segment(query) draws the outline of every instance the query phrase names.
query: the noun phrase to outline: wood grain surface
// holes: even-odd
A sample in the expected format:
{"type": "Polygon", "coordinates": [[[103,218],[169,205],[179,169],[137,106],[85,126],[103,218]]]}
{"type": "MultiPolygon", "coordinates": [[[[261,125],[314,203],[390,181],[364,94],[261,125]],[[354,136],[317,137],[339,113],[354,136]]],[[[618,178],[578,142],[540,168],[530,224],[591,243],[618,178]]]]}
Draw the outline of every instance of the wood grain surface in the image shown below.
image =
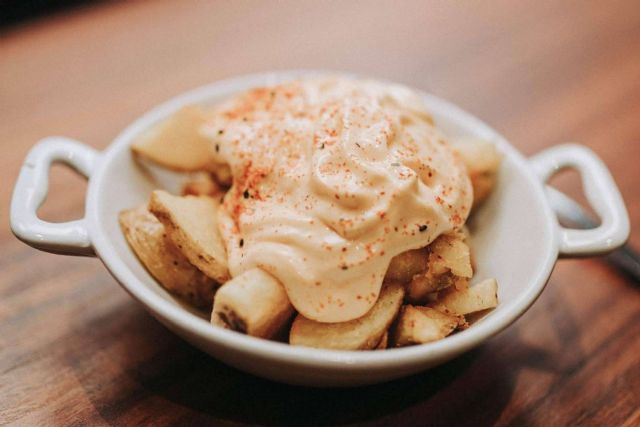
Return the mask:
{"type": "MultiPolygon", "coordinates": [[[[608,163],[628,205],[632,227],[631,242],[640,247],[640,7],[635,0],[604,1],[372,2],[153,1],[97,3],[0,30],[0,220],[0,424],[33,425],[321,425],[344,424],[389,425],[640,426],[640,292],[638,285],[599,259],[563,260],[558,264],[543,295],[533,307],[509,329],[472,352],[429,372],[392,383],[351,390],[320,390],[286,386],[248,376],[222,364],[184,343],[154,320],[117,285],[97,259],[56,256],[33,250],[15,239],[8,228],[8,208],[12,188],[27,150],[44,135],[66,135],[102,149],[136,116],[177,93],[225,77],[257,71],[292,68],[319,68],[347,70],[403,82],[449,99],[489,122],[527,156],[554,144],[574,140],[590,147],[608,163]]],[[[58,222],[82,216],[86,183],[64,168],[53,168],[50,197],[40,211],[43,218],[58,222]]],[[[558,185],[579,198],[580,186],[575,175],[558,179],[558,185]]]]}

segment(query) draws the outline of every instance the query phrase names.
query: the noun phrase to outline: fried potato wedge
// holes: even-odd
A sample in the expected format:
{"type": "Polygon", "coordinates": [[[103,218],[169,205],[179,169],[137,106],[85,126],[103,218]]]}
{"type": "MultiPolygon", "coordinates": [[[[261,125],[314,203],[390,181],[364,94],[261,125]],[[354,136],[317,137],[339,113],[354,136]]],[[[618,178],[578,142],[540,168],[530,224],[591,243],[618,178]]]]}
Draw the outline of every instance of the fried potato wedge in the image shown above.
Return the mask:
{"type": "Polygon", "coordinates": [[[293,345],[341,350],[368,350],[376,348],[398,313],[404,296],[404,287],[398,283],[387,283],[382,289],[377,301],[368,313],[361,317],[347,322],[331,323],[323,323],[308,319],[299,314],[294,321],[290,330],[289,343],[293,345]]]}
{"type": "Polygon", "coordinates": [[[460,237],[464,243],[470,246],[471,235],[468,227],[465,223],[460,229],[456,230],[456,232],[460,237]]]}
{"type": "Polygon", "coordinates": [[[389,334],[388,332],[389,331],[385,332],[380,340],[380,342],[376,345],[375,349],[378,350],[383,350],[388,348],[389,342],[389,334]]]}
{"type": "Polygon", "coordinates": [[[405,283],[410,282],[415,275],[426,271],[428,264],[428,256],[429,252],[427,248],[421,248],[423,249],[410,250],[402,253],[392,258],[385,276],[385,281],[405,283]]]}
{"type": "Polygon", "coordinates": [[[473,200],[472,209],[476,208],[484,202],[488,197],[492,191],[495,185],[496,179],[495,175],[487,172],[475,175],[472,179],[472,186],[474,190],[474,196],[473,200]]]}
{"type": "Polygon", "coordinates": [[[421,304],[426,303],[435,292],[447,288],[454,284],[455,278],[451,273],[447,271],[441,274],[432,274],[429,270],[423,274],[416,275],[406,287],[407,292],[406,297],[407,301],[414,304],[421,304]]]}
{"type": "Polygon", "coordinates": [[[502,156],[497,149],[495,144],[486,140],[475,138],[467,138],[451,142],[453,146],[461,156],[470,173],[489,172],[496,173],[502,160],[502,156]]]}
{"type": "Polygon", "coordinates": [[[433,308],[409,305],[402,307],[401,311],[398,318],[394,332],[394,342],[395,346],[404,346],[427,343],[439,340],[449,335],[458,327],[459,321],[458,316],[446,314],[433,308]]]}
{"type": "Polygon", "coordinates": [[[469,278],[474,274],[471,265],[470,249],[464,241],[464,234],[458,231],[442,235],[429,245],[428,263],[426,271],[413,276],[407,287],[407,300],[414,304],[424,304],[428,302],[431,293],[447,288],[453,285],[458,289],[466,289],[469,278]]]}
{"type": "Polygon", "coordinates": [[[217,182],[222,186],[226,187],[230,187],[232,183],[233,179],[231,170],[229,165],[221,163],[215,163],[210,168],[210,172],[217,182]]]}
{"type": "Polygon", "coordinates": [[[285,326],[294,314],[294,310],[283,287],[277,279],[260,269],[251,269],[235,277],[227,282],[218,290],[214,303],[211,320],[213,324],[221,326],[256,337],[272,338],[285,326]]]}
{"type": "Polygon", "coordinates": [[[190,195],[195,196],[209,196],[218,199],[224,195],[226,190],[208,173],[203,172],[201,173],[196,173],[190,176],[183,184],[181,194],[184,196],[190,195]]]}
{"type": "Polygon", "coordinates": [[[226,250],[219,232],[217,221],[218,200],[207,196],[174,196],[162,190],[154,190],[149,203],[149,209],[164,226],[170,239],[187,258],[192,263],[208,276],[223,284],[229,278],[226,250]]]}
{"type": "Polygon", "coordinates": [[[461,238],[464,243],[469,247],[470,253],[470,264],[473,271],[476,267],[475,253],[472,249],[471,244],[471,234],[469,228],[465,223],[460,229],[456,231],[461,238]]]}
{"type": "Polygon", "coordinates": [[[496,280],[492,278],[483,281],[471,286],[464,290],[459,290],[454,287],[442,291],[437,301],[429,305],[432,308],[448,313],[464,315],[496,307],[498,303],[497,288],[497,284],[496,280]]]}
{"type": "Polygon", "coordinates": [[[471,278],[473,274],[471,263],[470,252],[469,246],[464,241],[464,235],[460,233],[456,232],[439,236],[430,246],[429,265],[429,269],[437,273],[448,269],[455,276],[466,278],[471,278]]]}
{"type": "Polygon", "coordinates": [[[454,148],[459,153],[467,168],[471,180],[474,193],[473,207],[480,205],[488,196],[494,187],[496,182],[497,174],[502,158],[494,143],[478,139],[466,139],[454,142],[454,148]]]}
{"type": "Polygon", "coordinates": [[[163,167],[180,172],[192,172],[209,170],[214,161],[212,153],[211,143],[207,138],[200,134],[200,129],[207,119],[205,111],[195,106],[186,106],[167,119],[153,127],[138,137],[131,146],[133,153],[163,167]]]}
{"type": "Polygon", "coordinates": [[[141,262],[153,277],[168,291],[184,299],[193,305],[200,307],[211,307],[215,290],[219,287],[218,283],[204,274],[189,262],[187,258],[177,249],[169,239],[162,224],[147,210],[146,205],[138,208],[122,211],[119,216],[120,225],[124,235],[130,246],[141,262]]]}

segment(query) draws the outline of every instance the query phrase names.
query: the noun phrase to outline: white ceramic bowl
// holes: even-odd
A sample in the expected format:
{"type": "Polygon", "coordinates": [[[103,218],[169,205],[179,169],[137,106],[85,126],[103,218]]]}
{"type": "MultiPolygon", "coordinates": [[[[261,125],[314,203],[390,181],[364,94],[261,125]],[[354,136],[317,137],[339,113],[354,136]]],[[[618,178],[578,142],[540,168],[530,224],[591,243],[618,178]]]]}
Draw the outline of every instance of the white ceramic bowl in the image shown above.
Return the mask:
{"type": "Polygon", "coordinates": [[[439,128],[451,137],[478,137],[494,141],[504,156],[497,187],[489,200],[474,216],[472,223],[474,253],[477,259],[477,278],[497,277],[499,284],[499,306],[467,330],[431,344],[381,351],[354,352],[311,349],[262,340],[212,326],[204,315],[180,305],[152,279],[129,248],[119,228],[117,217],[119,211],[146,202],[151,191],[159,185],[175,187],[178,179],[170,174],[148,174],[132,160],[129,147],[135,136],[186,104],[216,103],[242,90],[316,73],[296,71],[253,75],[222,81],[188,92],[153,109],[124,130],[105,151],[99,152],[86,145],[61,137],[46,138],[33,147],[24,163],[14,191],[11,208],[11,227],[16,236],[35,248],[56,253],[98,256],[118,282],[157,319],[184,339],[220,360],[252,374],[288,383],[318,386],[350,386],[375,383],[405,376],[427,369],[466,352],[507,327],[525,312],[543,290],[558,256],[590,255],[609,251],[623,244],[629,233],[629,220],[619,191],[603,163],[588,149],[575,145],[556,146],[527,160],[495,131],[481,121],[451,104],[428,94],[422,95],[439,128]],[[580,172],[587,197],[602,220],[602,224],[594,230],[568,230],[559,226],[545,195],[544,182],[561,168],[575,168],[580,172]],[[85,219],[54,224],[37,219],[36,210],[46,197],[49,168],[55,162],[67,164],[89,179],[85,219]]]}

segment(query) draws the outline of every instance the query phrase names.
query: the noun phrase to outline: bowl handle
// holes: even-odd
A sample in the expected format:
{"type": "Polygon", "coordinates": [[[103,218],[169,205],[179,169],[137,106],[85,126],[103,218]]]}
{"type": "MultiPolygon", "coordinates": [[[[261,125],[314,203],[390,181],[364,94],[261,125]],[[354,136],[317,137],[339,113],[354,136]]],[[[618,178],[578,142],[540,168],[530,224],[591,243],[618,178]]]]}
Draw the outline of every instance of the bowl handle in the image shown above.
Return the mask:
{"type": "Polygon", "coordinates": [[[61,137],[49,137],[40,141],[30,150],[22,167],[12,195],[10,217],[11,229],[18,238],[32,247],[49,252],[61,254],[91,256],[95,255],[86,225],[86,218],[62,223],[52,223],[41,220],[37,215],[37,210],[47,197],[49,171],[52,164],[59,163],[67,165],[85,177],[90,178],[98,163],[101,154],[92,148],[70,139],[61,137]]]}
{"type": "Polygon", "coordinates": [[[629,237],[630,228],[628,215],[621,195],[608,169],[596,154],[586,147],[575,144],[566,144],[550,148],[530,158],[531,165],[534,171],[543,183],[547,182],[552,176],[563,169],[570,168],[576,169],[580,174],[584,191],[589,202],[601,219],[601,224],[595,228],[586,230],[570,229],[558,225],[559,239],[559,252],[562,257],[596,255],[609,252],[623,245],[629,237]]]}

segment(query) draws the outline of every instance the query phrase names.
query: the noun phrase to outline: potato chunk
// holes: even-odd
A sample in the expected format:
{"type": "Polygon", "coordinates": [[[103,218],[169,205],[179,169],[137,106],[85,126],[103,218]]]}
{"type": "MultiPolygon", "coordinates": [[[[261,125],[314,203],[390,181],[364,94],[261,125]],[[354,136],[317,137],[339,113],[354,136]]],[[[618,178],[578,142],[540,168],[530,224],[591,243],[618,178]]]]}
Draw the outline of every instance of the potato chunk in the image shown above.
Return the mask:
{"type": "Polygon", "coordinates": [[[195,196],[208,196],[219,199],[224,195],[226,190],[208,173],[196,173],[190,176],[183,184],[181,194],[184,196],[190,195],[195,196]]]}
{"type": "Polygon", "coordinates": [[[459,321],[457,316],[447,314],[431,308],[418,306],[407,305],[402,308],[399,316],[394,333],[394,342],[396,346],[404,346],[418,344],[422,344],[439,340],[449,335],[457,328],[459,321]]]}
{"type": "Polygon", "coordinates": [[[297,345],[310,347],[343,350],[365,350],[374,349],[380,342],[399,311],[404,295],[404,289],[402,285],[397,283],[390,283],[383,286],[377,302],[365,315],[359,318],[345,322],[331,323],[323,323],[308,319],[299,314],[295,319],[291,328],[289,340],[291,345],[297,345]]]}
{"type": "Polygon", "coordinates": [[[213,324],[220,325],[255,337],[272,338],[280,331],[293,315],[294,311],[293,307],[290,303],[283,286],[271,275],[260,269],[251,269],[235,277],[224,284],[217,293],[215,298],[211,320],[213,324]]]}
{"type": "Polygon", "coordinates": [[[465,139],[454,143],[454,147],[461,156],[467,168],[471,180],[474,193],[473,207],[480,205],[488,196],[495,185],[498,170],[503,156],[498,151],[494,143],[478,139],[465,139]]]}
{"type": "Polygon", "coordinates": [[[423,249],[410,250],[402,253],[392,258],[385,276],[385,281],[405,283],[410,282],[414,275],[425,272],[427,270],[428,258],[428,248],[421,248],[423,249]]]}
{"type": "Polygon", "coordinates": [[[464,241],[465,235],[457,231],[448,234],[442,235],[429,245],[428,265],[426,271],[419,274],[414,275],[407,287],[407,301],[416,304],[423,304],[427,302],[431,293],[453,286],[459,289],[463,289],[467,287],[468,280],[473,274],[471,263],[470,249],[464,241]]]}
{"type": "Polygon", "coordinates": [[[407,291],[406,300],[411,303],[416,304],[424,304],[433,298],[434,293],[447,288],[455,284],[457,279],[448,271],[440,274],[431,274],[428,270],[426,273],[415,276],[413,280],[407,285],[407,291]]]}
{"type": "Polygon", "coordinates": [[[200,134],[200,129],[205,122],[207,117],[206,113],[200,108],[193,106],[183,108],[164,121],[154,126],[135,140],[131,147],[134,154],[147,159],[163,167],[180,172],[191,172],[208,170],[213,162],[211,143],[208,139],[200,134]]]}
{"type": "Polygon", "coordinates": [[[429,268],[438,272],[448,269],[455,276],[466,278],[471,278],[473,274],[470,259],[470,250],[468,246],[464,241],[464,236],[462,233],[454,232],[449,234],[445,234],[437,238],[430,246],[429,268]]]}
{"type": "Polygon", "coordinates": [[[376,350],[383,350],[388,348],[389,342],[389,335],[388,331],[386,332],[385,332],[380,340],[380,341],[375,347],[376,350]]]}
{"type": "Polygon", "coordinates": [[[183,298],[193,305],[200,307],[208,307],[212,305],[215,291],[219,285],[212,279],[208,277],[195,267],[188,260],[173,244],[169,239],[162,224],[147,210],[146,205],[138,208],[122,211],[119,216],[119,221],[125,237],[133,251],[148,271],[167,291],[183,298]]]}
{"type": "Polygon", "coordinates": [[[218,200],[205,196],[174,196],[162,190],[154,190],[149,205],[149,209],[165,227],[169,237],[176,246],[189,260],[193,264],[210,277],[221,283],[229,279],[226,250],[219,232],[217,220],[218,200]]]}
{"type": "Polygon", "coordinates": [[[449,313],[464,315],[496,307],[498,302],[497,289],[497,284],[496,279],[488,279],[462,290],[451,288],[441,292],[437,301],[431,304],[430,307],[449,313]]]}

